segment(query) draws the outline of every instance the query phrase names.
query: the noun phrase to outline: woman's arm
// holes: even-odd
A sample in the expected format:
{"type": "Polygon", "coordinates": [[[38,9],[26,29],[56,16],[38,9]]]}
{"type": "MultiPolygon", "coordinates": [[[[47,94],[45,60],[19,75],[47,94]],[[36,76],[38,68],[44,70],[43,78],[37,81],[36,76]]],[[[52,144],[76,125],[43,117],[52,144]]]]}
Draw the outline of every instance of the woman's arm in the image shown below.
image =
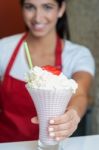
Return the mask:
{"type": "Polygon", "coordinates": [[[49,135],[57,140],[59,140],[63,139],[72,135],[75,130],[76,130],[81,119],[85,113],[87,109],[89,101],[90,101],[89,96],[89,90],[92,82],[92,78],[93,78],[89,73],[85,72],[75,72],[77,73],[73,74],[72,78],[78,83],[78,89],[76,93],[71,99],[71,101],[70,101],[65,113],[62,115],[55,118],[52,118],[52,120],[50,120],[49,127],[49,135]]]}
{"type": "Polygon", "coordinates": [[[85,113],[89,103],[90,103],[89,95],[90,87],[91,87],[93,78],[89,73],[85,72],[78,72],[74,74],[73,74],[72,78],[78,83],[78,88],[75,95],[73,96],[68,106],[68,109],[73,108],[75,109],[80,117],[81,119],[85,113]]]}

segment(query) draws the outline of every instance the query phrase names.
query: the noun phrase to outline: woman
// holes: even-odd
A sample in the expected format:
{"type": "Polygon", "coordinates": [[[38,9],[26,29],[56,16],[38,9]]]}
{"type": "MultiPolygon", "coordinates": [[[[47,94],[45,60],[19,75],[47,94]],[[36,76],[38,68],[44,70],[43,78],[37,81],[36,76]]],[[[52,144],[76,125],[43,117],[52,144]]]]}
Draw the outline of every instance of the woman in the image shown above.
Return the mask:
{"type": "Polygon", "coordinates": [[[26,42],[29,49],[31,60],[33,65],[41,66],[50,65],[60,67],[65,75],[69,78],[72,78],[77,81],[78,85],[78,89],[76,93],[72,98],[65,113],[62,115],[52,119],[49,122],[49,128],[48,126],[49,135],[57,140],[61,140],[73,134],[77,127],[81,119],[85,113],[89,102],[88,96],[89,88],[91,85],[92,79],[94,75],[95,66],[94,65],[94,61],[92,56],[88,49],[84,47],[70,42],[64,39],[66,36],[66,17],[65,13],[66,9],[65,4],[65,0],[21,0],[22,12],[25,23],[28,28],[28,33],[20,34],[5,38],[0,41],[0,78],[1,82],[0,89],[0,105],[1,109],[0,116],[0,142],[16,141],[29,140],[34,140],[38,139],[38,135],[39,131],[36,117],[37,115],[35,108],[30,96],[25,88],[24,74],[29,70],[29,65],[25,50],[24,43],[26,42]]]}

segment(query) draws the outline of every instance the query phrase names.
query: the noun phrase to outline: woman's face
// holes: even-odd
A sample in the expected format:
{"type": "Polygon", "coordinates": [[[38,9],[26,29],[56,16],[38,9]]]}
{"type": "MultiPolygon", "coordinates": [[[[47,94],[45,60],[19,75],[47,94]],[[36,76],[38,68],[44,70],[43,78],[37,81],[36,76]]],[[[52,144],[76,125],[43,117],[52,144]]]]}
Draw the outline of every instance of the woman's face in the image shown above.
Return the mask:
{"type": "Polygon", "coordinates": [[[26,0],[24,1],[23,10],[23,14],[24,20],[26,24],[33,36],[39,37],[47,35],[48,33],[55,32],[56,30],[56,25],[58,18],[62,16],[64,12],[64,5],[60,8],[59,9],[58,3],[54,0],[26,0]]]}

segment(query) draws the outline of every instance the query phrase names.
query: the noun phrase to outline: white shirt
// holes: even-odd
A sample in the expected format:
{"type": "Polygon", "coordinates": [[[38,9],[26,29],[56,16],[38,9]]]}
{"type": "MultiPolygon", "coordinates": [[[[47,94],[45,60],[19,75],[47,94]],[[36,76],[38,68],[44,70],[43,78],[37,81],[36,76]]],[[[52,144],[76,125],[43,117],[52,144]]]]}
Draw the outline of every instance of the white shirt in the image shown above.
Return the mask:
{"type": "MultiPolygon", "coordinates": [[[[65,75],[69,78],[71,78],[73,74],[74,73],[80,71],[85,71],[89,73],[93,76],[94,76],[95,72],[95,63],[92,55],[89,49],[83,46],[71,42],[66,40],[65,43],[65,45],[62,54],[62,70],[65,75]]],[[[14,52],[16,46],[23,35],[24,34],[19,34],[15,35],[1,39],[0,42],[0,77],[2,80],[7,66],[9,62],[13,52],[14,52]]],[[[25,73],[29,71],[29,69],[25,55],[24,47],[23,44],[22,45],[14,62],[14,64],[10,72],[10,75],[16,78],[24,81],[24,79],[25,73]]]]}

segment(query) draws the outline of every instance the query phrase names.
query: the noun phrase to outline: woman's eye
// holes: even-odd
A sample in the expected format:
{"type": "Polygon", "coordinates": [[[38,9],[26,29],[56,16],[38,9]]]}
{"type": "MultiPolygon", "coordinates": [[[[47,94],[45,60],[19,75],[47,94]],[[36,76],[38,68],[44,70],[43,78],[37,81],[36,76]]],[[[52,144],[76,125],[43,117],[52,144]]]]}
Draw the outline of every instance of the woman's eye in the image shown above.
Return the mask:
{"type": "Polygon", "coordinates": [[[28,10],[34,10],[35,8],[33,5],[29,4],[24,4],[24,8],[28,10]]]}
{"type": "Polygon", "coordinates": [[[51,10],[52,8],[52,6],[44,5],[44,9],[47,10],[51,10]]]}

